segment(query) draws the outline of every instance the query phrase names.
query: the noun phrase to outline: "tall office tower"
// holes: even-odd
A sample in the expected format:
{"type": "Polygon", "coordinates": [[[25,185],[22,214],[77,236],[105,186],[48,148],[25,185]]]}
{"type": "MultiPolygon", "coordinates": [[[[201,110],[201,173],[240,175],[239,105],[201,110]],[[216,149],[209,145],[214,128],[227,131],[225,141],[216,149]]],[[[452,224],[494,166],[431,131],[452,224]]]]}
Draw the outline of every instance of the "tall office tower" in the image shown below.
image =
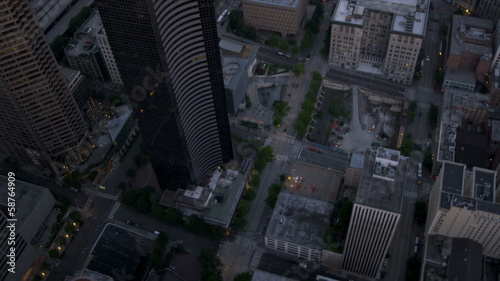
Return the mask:
{"type": "Polygon", "coordinates": [[[402,0],[386,1],[364,0],[353,1],[345,0],[339,0],[332,17],[332,23],[329,62],[331,66],[367,73],[371,75],[404,84],[411,84],[423,40],[428,12],[428,1],[422,0],[402,0]]]}
{"type": "Polygon", "coordinates": [[[213,2],[209,0],[145,0],[141,1],[129,0],[96,0],[97,4],[125,89],[133,103],[135,117],[147,146],[150,158],[161,186],[174,190],[183,187],[183,178],[197,184],[202,184],[208,172],[232,158],[232,148],[222,72],[213,2]]]}
{"type": "Polygon", "coordinates": [[[478,5],[475,12],[474,11],[474,15],[481,18],[488,19],[494,21],[496,21],[500,19],[500,3],[496,0],[481,0],[478,5]]]}
{"type": "Polygon", "coordinates": [[[24,165],[34,164],[45,169],[50,167],[58,175],[64,172],[64,165],[66,154],[78,146],[87,132],[86,124],[68,88],[60,74],[58,65],[26,0],[0,0],[0,121],[0,153],[3,157],[8,156],[16,159],[24,165]]]}
{"type": "Polygon", "coordinates": [[[427,219],[427,235],[437,235],[455,238],[469,238],[483,245],[483,255],[495,258],[500,258],[500,233],[498,229],[500,221],[500,197],[495,187],[497,172],[475,167],[470,171],[466,169],[466,165],[445,161],[429,198],[429,207],[427,219]]]}
{"type": "Polygon", "coordinates": [[[379,147],[376,153],[369,154],[365,158],[361,180],[359,184],[349,224],[344,252],[343,270],[367,277],[372,278],[379,276],[384,260],[397,228],[400,217],[407,166],[409,161],[400,157],[400,151],[379,147]]]}

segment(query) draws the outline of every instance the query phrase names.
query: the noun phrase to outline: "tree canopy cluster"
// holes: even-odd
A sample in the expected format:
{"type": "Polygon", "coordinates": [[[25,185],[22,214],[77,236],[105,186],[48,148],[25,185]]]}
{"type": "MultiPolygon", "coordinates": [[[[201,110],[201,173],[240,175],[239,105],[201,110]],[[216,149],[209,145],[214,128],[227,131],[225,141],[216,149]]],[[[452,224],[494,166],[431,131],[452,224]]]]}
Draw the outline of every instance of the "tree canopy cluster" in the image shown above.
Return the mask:
{"type": "Polygon", "coordinates": [[[123,203],[130,206],[137,208],[137,210],[143,213],[146,213],[150,211],[154,202],[156,202],[157,198],[156,193],[152,187],[148,186],[140,189],[133,189],[126,191],[123,195],[123,203]]]}
{"type": "Polygon", "coordinates": [[[222,281],[223,279],[220,273],[220,272],[219,268],[222,264],[219,258],[213,254],[210,250],[206,249],[202,249],[201,254],[200,252],[199,260],[202,264],[203,268],[201,275],[201,280],[212,281],[222,281]]]}
{"type": "Polygon", "coordinates": [[[305,136],[307,132],[307,128],[311,122],[312,118],[316,111],[316,97],[323,78],[319,72],[314,71],[311,73],[312,79],[309,90],[307,93],[304,101],[301,108],[301,112],[299,114],[298,118],[293,125],[293,127],[300,136],[305,136]]]}
{"type": "Polygon", "coordinates": [[[309,19],[306,24],[306,31],[304,36],[301,42],[301,48],[303,51],[311,49],[314,43],[314,35],[318,34],[320,30],[320,25],[322,18],[323,20],[324,9],[323,5],[321,2],[317,4],[312,17],[310,21],[309,19]]]}
{"type": "Polygon", "coordinates": [[[282,122],[282,120],[288,113],[290,109],[290,107],[286,101],[276,101],[273,106],[275,110],[275,114],[273,116],[273,125],[277,127],[281,126],[282,122]]]}
{"type": "Polygon", "coordinates": [[[165,250],[169,240],[169,237],[164,232],[160,232],[157,237],[155,241],[155,243],[151,256],[151,266],[157,270],[165,267],[166,266],[165,261],[165,250]]]}
{"type": "Polygon", "coordinates": [[[259,171],[261,171],[265,168],[267,164],[273,161],[274,161],[274,153],[272,147],[268,145],[269,146],[261,147],[259,151],[256,160],[255,164],[255,168],[259,171]]]}
{"type": "Polygon", "coordinates": [[[285,186],[282,184],[272,184],[268,189],[268,196],[265,200],[266,204],[272,208],[275,206],[280,192],[285,189],[285,186]]]}
{"type": "Polygon", "coordinates": [[[229,16],[228,31],[232,32],[239,36],[252,40],[255,40],[257,37],[257,32],[256,28],[245,24],[244,22],[243,13],[242,11],[234,10],[229,14],[229,16]]]}

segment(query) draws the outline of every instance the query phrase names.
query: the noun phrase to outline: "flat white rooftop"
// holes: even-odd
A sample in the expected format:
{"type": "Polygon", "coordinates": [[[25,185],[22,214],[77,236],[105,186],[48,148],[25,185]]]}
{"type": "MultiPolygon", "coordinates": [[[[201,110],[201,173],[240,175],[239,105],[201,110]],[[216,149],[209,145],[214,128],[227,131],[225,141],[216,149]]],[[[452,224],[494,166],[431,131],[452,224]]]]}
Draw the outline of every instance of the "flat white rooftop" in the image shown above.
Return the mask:
{"type": "Polygon", "coordinates": [[[247,0],[246,2],[248,3],[252,2],[264,4],[280,6],[292,8],[296,7],[298,5],[299,1],[306,1],[304,0],[247,0]]]}

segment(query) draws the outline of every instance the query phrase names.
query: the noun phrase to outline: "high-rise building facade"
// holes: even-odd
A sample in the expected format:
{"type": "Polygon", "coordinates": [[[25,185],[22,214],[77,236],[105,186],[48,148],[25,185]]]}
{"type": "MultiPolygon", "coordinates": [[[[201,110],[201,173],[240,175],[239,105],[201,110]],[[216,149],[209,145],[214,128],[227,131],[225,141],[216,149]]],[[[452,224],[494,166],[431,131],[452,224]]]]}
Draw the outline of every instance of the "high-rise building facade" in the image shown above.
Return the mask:
{"type": "Polygon", "coordinates": [[[426,1],[386,1],[362,0],[356,1],[340,0],[337,5],[332,18],[332,25],[329,60],[330,65],[344,69],[368,73],[375,76],[405,84],[411,83],[425,32],[428,10],[426,1]]]}
{"type": "Polygon", "coordinates": [[[405,183],[408,160],[400,156],[400,151],[379,147],[376,153],[370,152],[364,159],[362,176],[358,188],[351,216],[346,239],[342,269],[360,275],[371,278],[375,278],[379,275],[383,265],[383,261],[387,253],[397,229],[401,214],[401,202],[405,183]]]}
{"type": "Polygon", "coordinates": [[[0,100],[0,152],[4,157],[8,156],[16,159],[23,165],[34,165],[46,168],[51,168],[57,174],[64,172],[64,165],[56,163],[63,163],[67,152],[79,146],[87,131],[86,125],[74,99],[60,74],[59,67],[26,0],[0,0],[0,100]]]}
{"type": "Polygon", "coordinates": [[[500,225],[500,198],[495,188],[496,176],[495,171],[474,167],[471,171],[466,169],[466,165],[452,162],[444,162],[437,181],[430,195],[427,225],[427,235],[437,235],[455,238],[469,238],[483,245],[483,255],[495,258],[500,258],[500,234],[498,230],[500,225]]]}
{"type": "Polygon", "coordinates": [[[133,104],[135,117],[147,146],[149,155],[161,186],[173,189],[179,188],[183,178],[200,185],[208,172],[232,158],[232,149],[221,64],[213,2],[208,0],[183,0],[179,1],[149,0],[140,1],[128,0],[98,0],[96,3],[124,84],[124,89],[128,93],[133,104]]]}

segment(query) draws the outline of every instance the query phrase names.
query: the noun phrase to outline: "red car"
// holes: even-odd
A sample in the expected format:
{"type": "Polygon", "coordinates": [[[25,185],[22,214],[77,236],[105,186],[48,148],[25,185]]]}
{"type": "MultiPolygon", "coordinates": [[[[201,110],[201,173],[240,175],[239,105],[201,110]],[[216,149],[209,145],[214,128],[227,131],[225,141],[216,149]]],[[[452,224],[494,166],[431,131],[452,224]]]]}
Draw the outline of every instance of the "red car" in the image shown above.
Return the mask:
{"type": "Polygon", "coordinates": [[[296,84],[296,88],[300,87],[299,86],[299,84],[296,84]]]}

